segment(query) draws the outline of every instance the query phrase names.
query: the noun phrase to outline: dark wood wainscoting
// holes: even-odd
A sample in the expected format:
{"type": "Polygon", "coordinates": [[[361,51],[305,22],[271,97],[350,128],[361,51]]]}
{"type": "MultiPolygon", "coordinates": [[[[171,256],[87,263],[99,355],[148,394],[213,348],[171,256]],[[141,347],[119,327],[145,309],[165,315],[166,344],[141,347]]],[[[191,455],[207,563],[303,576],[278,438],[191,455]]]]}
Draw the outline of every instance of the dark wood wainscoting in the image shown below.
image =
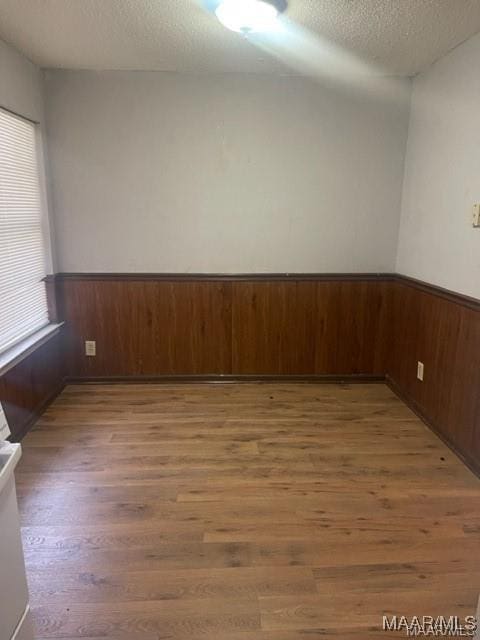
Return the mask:
{"type": "Polygon", "coordinates": [[[66,321],[66,354],[67,376],[72,377],[150,376],[166,374],[219,374],[230,370],[231,364],[231,333],[230,292],[222,283],[109,280],[68,280],[64,280],[62,301],[66,321]],[[97,357],[85,357],[85,340],[96,340],[97,357]]]}
{"type": "Polygon", "coordinates": [[[425,420],[437,432],[473,467],[480,471],[480,302],[410,279],[399,277],[395,283],[393,301],[393,330],[392,351],[387,370],[389,380],[399,393],[425,420]],[[425,363],[424,382],[417,379],[417,361],[425,363]]]}
{"type": "Polygon", "coordinates": [[[12,441],[19,441],[43,411],[62,389],[64,384],[64,372],[62,350],[62,336],[60,332],[43,344],[0,378],[0,396],[12,433],[12,441]]]}
{"type": "Polygon", "coordinates": [[[385,372],[388,341],[390,298],[390,284],[380,278],[376,281],[358,279],[325,281],[245,282],[233,283],[232,291],[232,373],[237,374],[262,374],[285,375],[299,374],[349,376],[383,376],[385,372]]]}
{"type": "Polygon", "coordinates": [[[71,378],[151,377],[160,376],[295,376],[354,376],[381,377],[385,375],[389,344],[392,276],[185,276],[99,276],[63,275],[58,278],[59,295],[67,328],[67,375],[71,378]],[[97,357],[85,357],[85,340],[96,340],[97,357]]]}

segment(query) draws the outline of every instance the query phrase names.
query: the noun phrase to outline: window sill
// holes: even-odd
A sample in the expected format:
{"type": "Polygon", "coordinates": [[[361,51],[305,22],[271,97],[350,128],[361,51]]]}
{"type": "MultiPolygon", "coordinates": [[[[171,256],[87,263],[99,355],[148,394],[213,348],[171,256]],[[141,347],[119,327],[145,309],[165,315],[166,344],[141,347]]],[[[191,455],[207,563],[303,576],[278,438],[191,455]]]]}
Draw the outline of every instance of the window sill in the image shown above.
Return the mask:
{"type": "Polygon", "coordinates": [[[50,324],[37,331],[6,351],[0,355],[0,376],[2,376],[21,362],[37,349],[58,334],[64,322],[56,324],[50,324]]]}

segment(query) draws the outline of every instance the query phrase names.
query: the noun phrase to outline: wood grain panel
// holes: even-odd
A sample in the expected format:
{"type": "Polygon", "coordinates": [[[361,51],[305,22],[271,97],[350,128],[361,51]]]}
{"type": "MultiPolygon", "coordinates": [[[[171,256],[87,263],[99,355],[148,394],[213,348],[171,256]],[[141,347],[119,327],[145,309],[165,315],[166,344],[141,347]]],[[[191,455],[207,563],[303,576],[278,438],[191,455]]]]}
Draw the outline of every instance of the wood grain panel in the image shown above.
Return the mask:
{"type": "Polygon", "coordinates": [[[294,374],[315,374],[316,282],[255,282],[233,283],[232,306],[233,319],[232,328],[233,373],[241,374],[273,374],[277,375],[294,374]]]}
{"type": "Polygon", "coordinates": [[[387,347],[389,296],[392,278],[385,277],[332,275],[331,279],[298,276],[281,278],[276,274],[272,279],[218,276],[192,277],[191,281],[178,277],[171,279],[136,276],[114,278],[110,273],[103,279],[97,274],[93,276],[64,276],[60,278],[61,302],[68,329],[68,373],[75,378],[128,376],[197,375],[347,376],[351,375],[384,376],[387,347]],[[97,340],[97,358],[87,358],[84,354],[84,340],[97,340]]]}
{"type": "Polygon", "coordinates": [[[438,295],[433,288],[429,291],[410,282],[398,281],[394,290],[393,309],[394,314],[392,351],[388,369],[389,377],[400,392],[429,423],[473,465],[480,469],[480,311],[468,304],[438,295]],[[424,382],[417,380],[417,361],[422,361],[425,366],[424,382]]]}
{"type": "Polygon", "coordinates": [[[50,402],[63,389],[64,371],[62,353],[62,337],[61,332],[50,339],[0,378],[0,399],[5,410],[12,433],[12,440],[17,441],[22,437],[50,402]]]}
{"type": "Polygon", "coordinates": [[[67,371],[70,376],[117,376],[218,374],[231,372],[230,318],[230,292],[223,283],[183,282],[74,280],[63,283],[62,294],[68,337],[67,371]],[[95,340],[97,344],[97,356],[93,358],[85,357],[84,340],[95,340]]]}
{"type": "Polygon", "coordinates": [[[361,375],[367,374],[383,376],[386,371],[386,359],[389,346],[392,282],[374,281],[319,282],[316,286],[315,359],[315,374],[340,374],[361,375]]]}

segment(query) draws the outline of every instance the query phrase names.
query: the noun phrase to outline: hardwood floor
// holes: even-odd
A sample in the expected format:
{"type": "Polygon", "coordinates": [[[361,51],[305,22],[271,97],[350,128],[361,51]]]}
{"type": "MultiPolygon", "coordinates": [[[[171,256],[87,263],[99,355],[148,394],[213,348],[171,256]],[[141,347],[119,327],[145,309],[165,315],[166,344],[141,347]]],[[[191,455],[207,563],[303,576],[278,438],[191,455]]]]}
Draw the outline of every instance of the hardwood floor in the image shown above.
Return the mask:
{"type": "Polygon", "coordinates": [[[382,631],[382,615],[473,615],[480,591],[480,482],[385,385],[244,384],[240,385],[163,385],[68,386],[24,441],[24,453],[17,476],[31,602],[39,639],[96,638],[144,640],[297,640],[332,638],[363,640],[402,635],[382,631]]]}

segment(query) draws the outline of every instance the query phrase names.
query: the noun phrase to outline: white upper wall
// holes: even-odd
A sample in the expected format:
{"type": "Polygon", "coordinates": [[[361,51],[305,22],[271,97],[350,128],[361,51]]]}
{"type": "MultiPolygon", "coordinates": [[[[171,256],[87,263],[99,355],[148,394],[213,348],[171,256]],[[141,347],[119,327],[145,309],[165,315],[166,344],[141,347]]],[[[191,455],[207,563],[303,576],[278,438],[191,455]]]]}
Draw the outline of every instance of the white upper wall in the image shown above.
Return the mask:
{"type": "Polygon", "coordinates": [[[24,117],[39,122],[43,120],[44,109],[43,100],[42,73],[37,67],[9,45],[0,40],[0,107],[8,109],[24,117]]]}
{"type": "Polygon", "coordinates": [[[397,266],[397,270],[401,273],[475,297],[480,298],[480,229],[472,229],[472,206],[480,201],[480,34],[453,51],[415,79],[412,98],[411,117],[407,154],[397,266]]]}
{"type": "Polygon", "coordinates": [[[68,272],[355,272],[392,271],[395,263],[411,81],[402,80],[401,98],[386,79],[381,94],[359,90],[350,92],[302,78],[246,75],[183,75],[164,73],[47,71],[46,76],[47,111],[59,269],[68,272]]]}

